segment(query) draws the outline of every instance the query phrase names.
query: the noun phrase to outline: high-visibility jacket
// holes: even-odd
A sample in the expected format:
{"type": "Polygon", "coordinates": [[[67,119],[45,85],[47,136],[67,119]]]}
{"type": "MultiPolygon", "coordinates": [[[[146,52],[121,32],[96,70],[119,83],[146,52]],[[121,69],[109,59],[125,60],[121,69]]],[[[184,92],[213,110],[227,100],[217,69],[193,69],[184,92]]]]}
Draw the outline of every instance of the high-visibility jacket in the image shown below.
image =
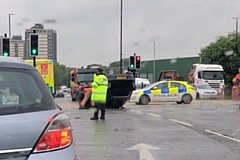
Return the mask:
{"type": "Polygon", "coordinates": [[[108,83],[108,78],[103,74],[97,74],[99,75],[94,75],[94,81],[91,83],[92,89],[91,101],[95,103],[104,103],[105,105],[107,97],[108,83]]]}

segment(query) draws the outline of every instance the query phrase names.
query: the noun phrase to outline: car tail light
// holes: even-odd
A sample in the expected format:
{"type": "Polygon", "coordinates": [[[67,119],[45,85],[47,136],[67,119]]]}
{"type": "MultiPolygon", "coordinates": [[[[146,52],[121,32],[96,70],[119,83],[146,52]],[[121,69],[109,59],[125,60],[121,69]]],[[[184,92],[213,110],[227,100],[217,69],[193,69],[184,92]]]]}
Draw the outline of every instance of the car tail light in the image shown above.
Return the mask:
{"type": "Polygon", "coordinates": [[[72,131],[69,117],[67,115],[61,114],[60,114],[50,122],[50,123],[46,130],[42,136],[39,140],[35,148],[34,152],[41,152],[54,150],[64,148],[69,146],[72,142],[73,137],[72,136],[72,131]]]}

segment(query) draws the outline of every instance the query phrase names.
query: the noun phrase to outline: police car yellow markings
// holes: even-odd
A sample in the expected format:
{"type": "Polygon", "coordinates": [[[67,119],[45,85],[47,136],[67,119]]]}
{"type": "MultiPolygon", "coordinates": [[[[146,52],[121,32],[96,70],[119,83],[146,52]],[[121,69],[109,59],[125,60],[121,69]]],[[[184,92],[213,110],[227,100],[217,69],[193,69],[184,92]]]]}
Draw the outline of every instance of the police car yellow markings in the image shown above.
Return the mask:
{"type": "Polygon", "coordinates": [[[170,93],[173,94],[178,94],[179,93],[179,89],[175,87],[174,88],[170,88],[170,93]]]}
{"type": "Polygon", "coordinates": [[[155,90],[151,90],[151,94],[155,95],[156,94],[161,94],[161,90],[159,89],[155,90]]]}
{"type": "Polygon", "coordinates": [[[144,94],[144,93],[145,92],[141,91],[136,95],[140,96],[144,94]]]}
{"type": "Polygon", "coordinates": [[[160,94],[174,94],[185,93],[187,92],[187,88],[185,87],[179,87],[177,88],[172,88],[168,89],[170,88],[165,88],[153,90],[149,89],[143,91],[143,94],[148,94],[146,95],[153,94],[151,95],[160,94]]]}

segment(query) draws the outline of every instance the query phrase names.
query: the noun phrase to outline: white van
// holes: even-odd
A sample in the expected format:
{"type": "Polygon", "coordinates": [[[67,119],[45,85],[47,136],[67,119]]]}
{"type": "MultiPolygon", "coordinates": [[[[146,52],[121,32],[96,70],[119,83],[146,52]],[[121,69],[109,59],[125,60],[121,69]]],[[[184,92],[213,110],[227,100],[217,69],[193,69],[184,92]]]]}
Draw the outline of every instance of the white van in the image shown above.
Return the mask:
{"type": "Polygon", "coordinates": [[[150,85],[150,81],[148,79],[140,78],[135,78],[135,81],[136,89],[141,89],[149,85],[150,85]]]}
{"type": "Polygon", "coordinates": [[[61,86],[60,89],[62,92],[67,92],[67,86],[61,86]]]}

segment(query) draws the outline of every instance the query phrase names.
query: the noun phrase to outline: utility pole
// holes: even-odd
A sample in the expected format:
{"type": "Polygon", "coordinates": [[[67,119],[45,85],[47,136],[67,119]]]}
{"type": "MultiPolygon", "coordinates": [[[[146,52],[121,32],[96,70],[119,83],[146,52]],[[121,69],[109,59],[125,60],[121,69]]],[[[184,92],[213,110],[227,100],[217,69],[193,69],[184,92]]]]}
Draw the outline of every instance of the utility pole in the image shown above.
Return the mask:
{"type": "Polygon", "coordinates": [[[134,53],[134,66],[133,73],[135,79],[136,77],[136,53],[134,53]]]}
{"type": "Polygon", "coordinates": [[[153,84],[155,81],[155,61],[156,63],[155,58],[155,41],[153,41],[154,43],[154,55],[153,68],[153,84]]]}
{"type": "Polygon", "coordinates": [[[123,4],[122,0],[121,1],[121,6],[120,13],[121,11],[120,16],[121,14],[120,19],[120,74],[122,74],[122,12],[123,4]]]}
{"type": "Polygon", "coordinates": [[[238,18],[236,17],[234,17],[232,18],[236,20],[236,38],[235,36],[236,40],[236,54],[238,54],[238,18]]]}

